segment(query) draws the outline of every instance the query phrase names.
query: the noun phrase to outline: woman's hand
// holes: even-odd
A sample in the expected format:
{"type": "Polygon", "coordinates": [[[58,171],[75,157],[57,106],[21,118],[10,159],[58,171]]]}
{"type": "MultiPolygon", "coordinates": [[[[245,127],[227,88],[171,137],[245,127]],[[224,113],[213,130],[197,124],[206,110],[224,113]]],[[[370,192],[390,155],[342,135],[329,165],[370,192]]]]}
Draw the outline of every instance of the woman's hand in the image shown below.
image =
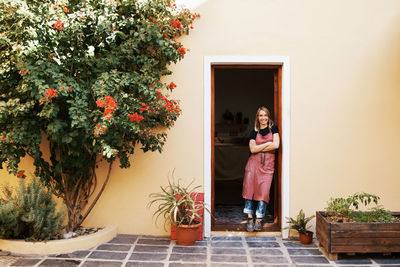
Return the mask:
{"type": "Polygon", "coordinates": [[[258,145],[256,143],[254,139],[250,140],[249,143],[249,148],[251,153],[254,153],[271,151],[275,150],[279,148],[280,142],[279,133],[275,133],[274,135],[273,133],[273,140],[272,142],[268,142],[258,145]]]}
{"type": "Polygon", "coordinates": [[[267,143],[271,143],[265,147],[262,151],[266,152],[268,151],[272,151],[278,149],[280,144],[280,140],[279,133],[275,133],[274,135],[273,133],[273,142],[269,142],[267,143]]]}
{"type": "Polygon", "coordinates": [[[258,145],[256,143],[254,139],[253,139],[249,141],[249,148],[251,153],[257,153],[263,151],[263,149],[264,149],[269,146],[273,144],[273,142],[268,142],[258,145]]]}

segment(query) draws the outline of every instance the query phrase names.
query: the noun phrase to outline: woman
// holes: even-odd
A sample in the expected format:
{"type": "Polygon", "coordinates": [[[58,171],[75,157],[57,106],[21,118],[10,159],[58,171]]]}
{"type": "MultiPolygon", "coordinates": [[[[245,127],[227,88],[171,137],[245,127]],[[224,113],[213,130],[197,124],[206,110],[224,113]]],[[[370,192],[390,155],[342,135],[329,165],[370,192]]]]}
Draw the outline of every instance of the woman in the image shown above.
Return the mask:
{"type": "Polygon", "coordinates": [[[280,140],[278,130],[271,119],[269,110],[265,107],[260,107],[257,111],[255,121],[255,129],[251,131],[249,139],[249,146],[251,154],[248,161],[245,169],[245,173],[243,185],[243,191],[242,196],[245,200],[244,213],[248,214],[247,231],[258,231],[262,230],[262,220],[265,215],[268,202],[269,202],[269,196],[274,170],[275,150],[279,148],[280,140]],[[257,208],[255,213],[256,219],[254,223],[254,207],[257,202],[257,208]]]}

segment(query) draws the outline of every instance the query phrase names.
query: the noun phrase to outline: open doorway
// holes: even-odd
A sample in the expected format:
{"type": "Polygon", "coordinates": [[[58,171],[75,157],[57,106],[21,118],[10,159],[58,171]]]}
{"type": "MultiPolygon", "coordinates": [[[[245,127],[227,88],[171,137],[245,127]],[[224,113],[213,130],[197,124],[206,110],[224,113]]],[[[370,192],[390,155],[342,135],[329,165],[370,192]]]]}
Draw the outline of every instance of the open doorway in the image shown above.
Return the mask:
{"type": "MultiPolygon", "coordinates": [[[[281,89],[281,65],[216,65],[211,68],[212,96],[212,154],[212,230],[230,230],[245,231],[246,216],[243,212],[244,201],[241,195],[245,166],[249,157],[248,138],[250,132],[254,127],[255,112],[259,106],[266,106],[271,112],[271,116],[280,131],[281,111],[280,97],[281,89]]],[[[270,202],[267,209],[267,214],[264,220],[264,231],[275,231],[280,230],[281,203],[280,188],[281,184],[280,171],[281,154],[278,149],[275,165],[275,173],[270,192],[270,202]]]]}

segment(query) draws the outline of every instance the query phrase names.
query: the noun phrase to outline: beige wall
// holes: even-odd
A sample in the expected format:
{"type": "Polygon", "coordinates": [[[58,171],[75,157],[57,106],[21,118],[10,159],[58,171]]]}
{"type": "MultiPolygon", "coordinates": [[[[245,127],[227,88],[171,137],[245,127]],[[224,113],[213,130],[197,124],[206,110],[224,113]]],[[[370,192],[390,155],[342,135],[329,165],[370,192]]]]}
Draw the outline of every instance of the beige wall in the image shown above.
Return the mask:
{"type": "MultiPolygon", "coordinates": [[[[167,172],[175,168],[178,177],[195,178],[199,184],[203,184],[203,56],[290,56],[291,107],[290,158],[290,197],[290,209],[290,215],[295,215],[301,207],[308,215],[323,208],[330,196],[345,196],[358,191],[364,191],[380,195],[386,208],[400,211],[400,166],[400,126],[399,122],[400,108],[398,102],[400,98],[400,0],[341,0],[331,1],[317,0],[291,1],[275,0],[207,0],[195,8],[201,15],[190,35],[182,38],[184,45],[191,50],[183,61],[172,67],[174,74],[165,80],[173,81],[178,85],[173,94],[174,98],[182,99],[183,114],[169,134],[163,154],[135,152],[132,166],[130,170],[113,169],[111,181],[86,224],[94,227],[113,223],[119,225],[119,233],[144,234],[167,234],[160,223],[158,228],[152,222],[152,212],[146,208],[149,194],[158,190],[160,185],[165,185],[167,172]]],[[[0,174],[2,178],[8,175],[2,170],[0,174]]]]}

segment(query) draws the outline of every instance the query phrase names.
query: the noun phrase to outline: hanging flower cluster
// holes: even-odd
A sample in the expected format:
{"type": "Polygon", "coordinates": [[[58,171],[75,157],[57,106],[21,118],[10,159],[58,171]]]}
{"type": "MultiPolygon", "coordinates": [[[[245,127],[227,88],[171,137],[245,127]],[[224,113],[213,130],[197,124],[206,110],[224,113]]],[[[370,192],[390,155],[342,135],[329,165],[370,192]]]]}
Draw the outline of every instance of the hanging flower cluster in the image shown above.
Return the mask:
{"type": "Polygon", "coordinates": [[[61,31],[64,26],[64,23],[60,23],[62,22],[59,20],[57,20],[53,27],[51,28],[56,29],[60,31],[61,31]]]}
{"type": "Polygon", "coordinates": [[[53,98],[54,98],[58,95],[58,91],[50,88],[49,87],[45,93],[46,96],[42,98],[39,102],[41,103],[46,102],[52,102],[53,98]]]}
{"type": "Polygon", "coordinates": [[[107,129],[107,127],[106,126],[102,126],[99,122],[95,127],[95,130],[94,128],[93,132],[96,138],[97,137],[99,136],[99,135],[104,133],[107,129]]]}
{"type": "Polygon", "coordinates": [[[172,101],[168,99],[164,96],[160,93],[162,92],[157,91],[158,97],[159,100],[163,100],[164,101],[164,105],[162,106],[167,110],[165,111],[171,112],[175,112],[173,113],[179,114],[181,110],[179,106],[180,105],[177,105],[172,101]]]}
{"type": "Polygon", "coordinates": [[[136,121],[138,123],[145,118],[141,115],[136,114],[138,113],[132,113],[134,114],[129,114],[128,116],[131,121],[131,122],[136,121]]]}
{"type": "Polygon", "coordinates": [[[119,104],[115,102],[115,100],[110,96],[106,96],[104,100],[97,100],[96,103],[98,107],[103,108],[104,108],[103,117],[107,119],[108,120],[110,120],[113,116],[112,112],[115,111],[117,105],[119,104]]]}
{"type": "Polygon", "coordinates": [[[175,83],[171,82],[169,85],[169,88],[172,90],[176,88],[177,87],[175,83]]]}
{"type": "Polygon", "coordinates": [[[170,22],[172,28],[177,28],[182,29],[182,25],[180,21],[179,20],[175,20],[170,22]]]}
{"type": "Polygon", "coordinates": [[[18,171],[17,177],[20,178],[24,178],[25,174],[24,175],[24,171],[20,171],[19,173],[18,171]]]}

